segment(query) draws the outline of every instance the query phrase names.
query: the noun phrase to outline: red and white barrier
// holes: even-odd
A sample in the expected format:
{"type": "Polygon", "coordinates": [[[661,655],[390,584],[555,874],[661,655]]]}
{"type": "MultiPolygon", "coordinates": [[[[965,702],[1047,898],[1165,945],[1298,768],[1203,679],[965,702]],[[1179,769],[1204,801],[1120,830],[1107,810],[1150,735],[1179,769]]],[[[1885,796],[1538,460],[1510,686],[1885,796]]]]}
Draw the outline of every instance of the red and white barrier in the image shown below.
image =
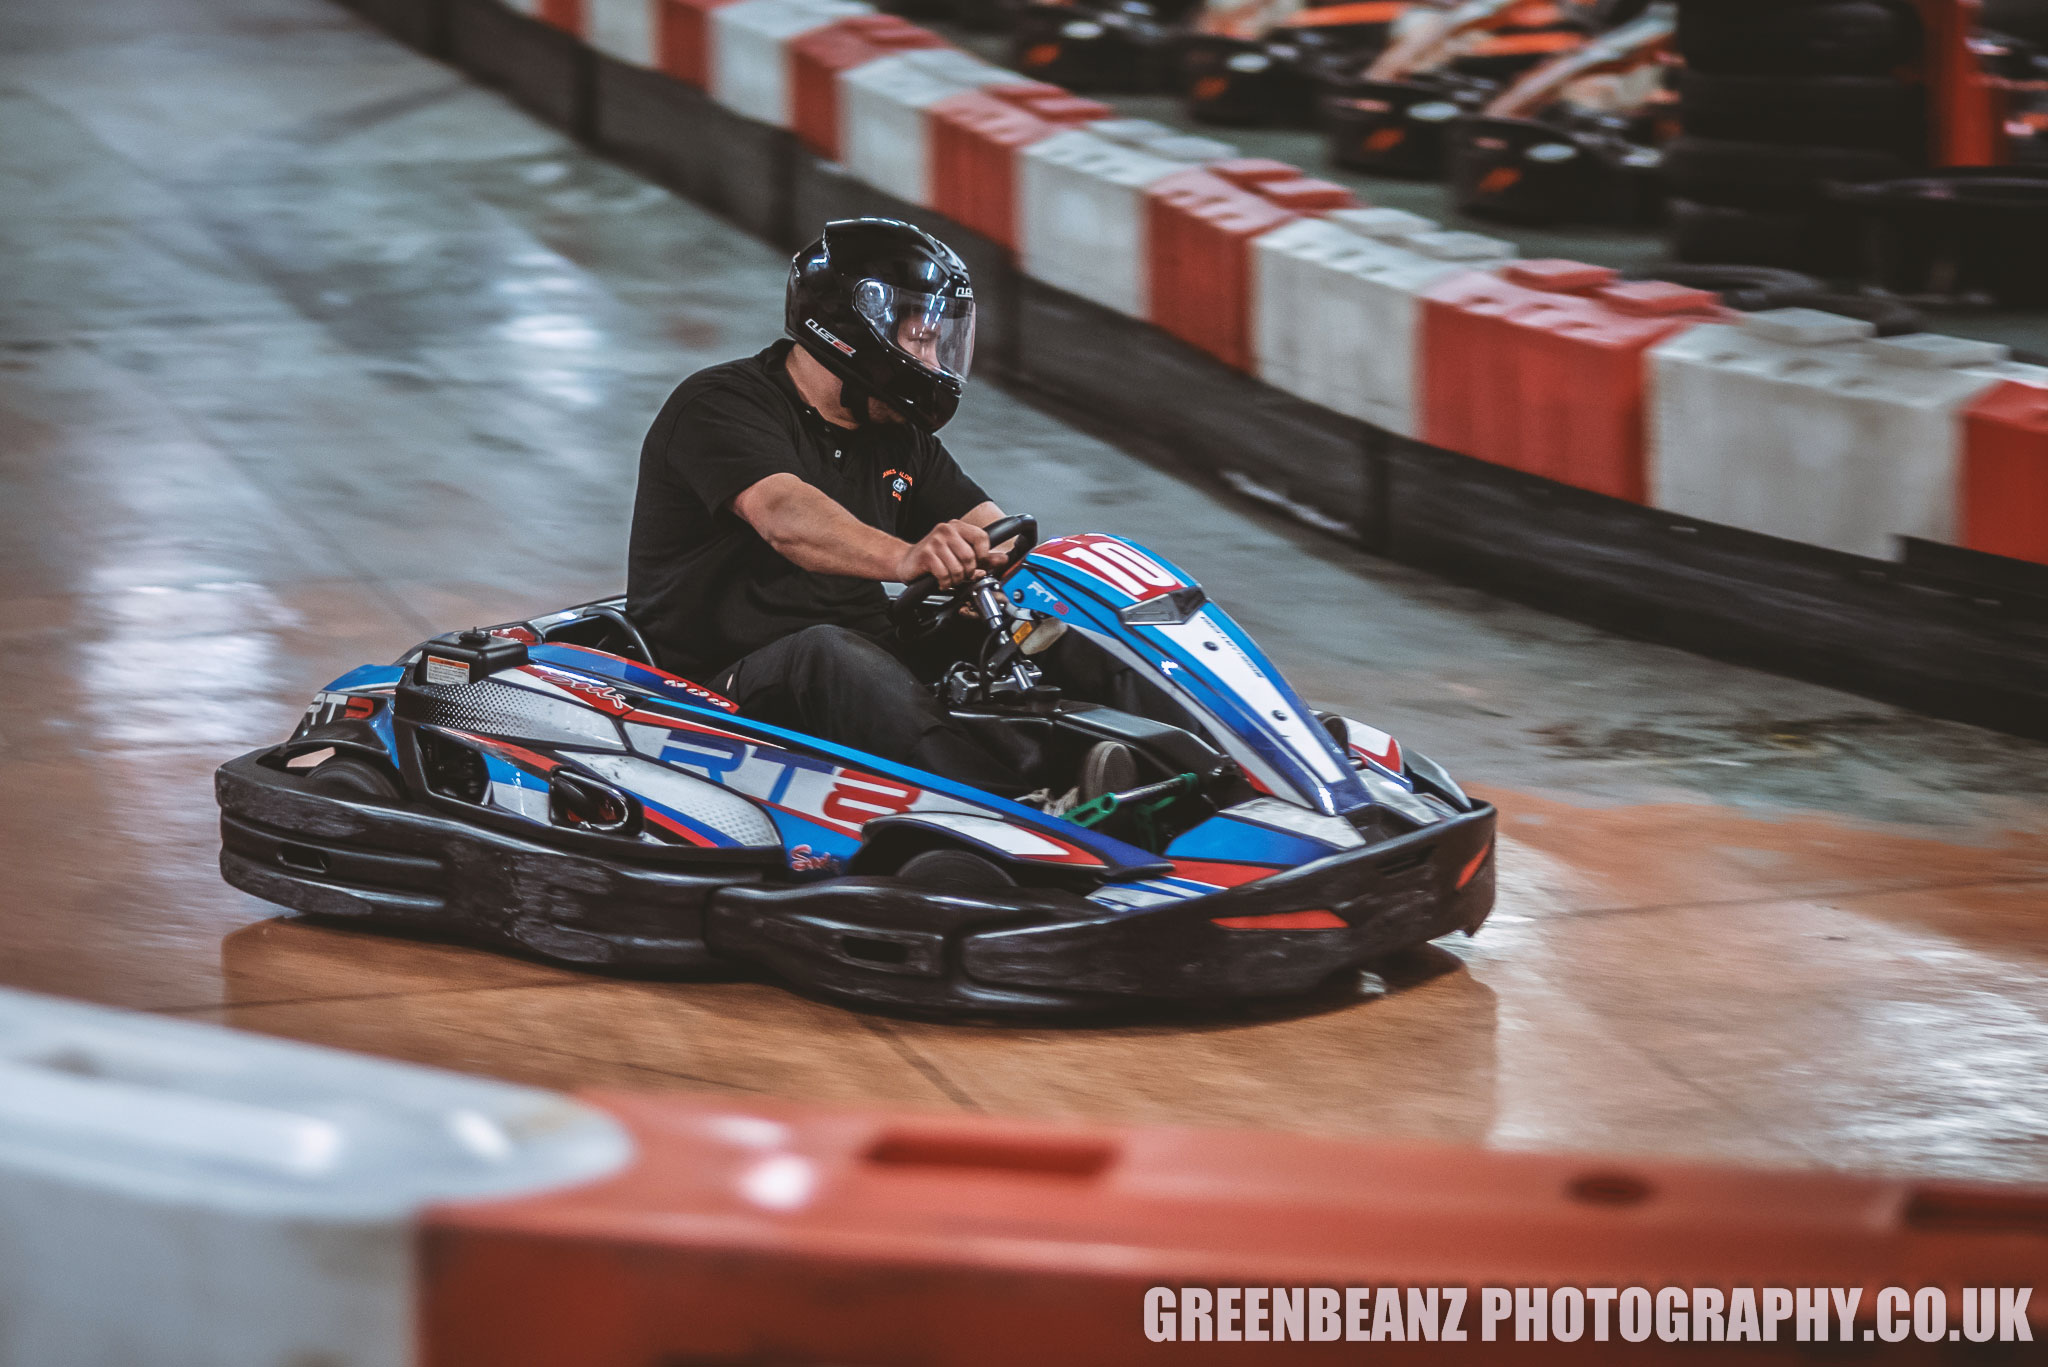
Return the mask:
{"type": "Polygon", "coordinates": [[[1065,127],[1082,126],[1107,118],[1110,107],[1069,94],[1055,86],[1021,81],[961,92],[934,103],[929,110],[932,208],[1000,244],[1014,248],[1018,245],[1019,153],[1065,127]]]}
{"type": "Polygon", "coordinates": [[[1456,275],[1424,292],[1421,437],[1434,445],[1610,496],[1642,503],[1646,492],[1645,354],[1652,345],[1702,323],[1732,318],[1711,293],[1661,282],[1617,283],[1614,271],[1565,260],[1517,262],[1492,272],[1456,275]]]}
{"type": "Polygon", "coordinates": [[[582,0],[584,36],[593,48],[630,64],[646,67],[657,66],[659,54],[658,20],[659,0],[582,0]]]}
{"type": "Polygon", "coordinates": [[[1968,548],[2048,565],[2048,387],[2009,379],[1983,394],[1964,411],[1964,448],[1960,498],[1960,543],[1968,548]]]}
{"type": "Polygon", "coordinates": [[[834,161],[841,158],[839,74],[897,52],[946,47],[944,38],[892,14],[872,14],[848,18],[794,38],[790,44],[790,79],[793,89],[793,130],[808,148],[834,161]]]}
{"type": "Polygon", "coordinates": [[[1355,206],[1357,200],[1340,185],[1309,178],[1287,163],[1261,159],[1240,159],[1177,172],[1147,187],[1147,249],[1151,321],[1241,371],[1253,369],[1251,243],[1299,217],[1355,206]]]}
{"type": "Polygon", "coordinates": [[[738,0],[712,12],[709,18],[710,48],[708,91],[718,103],[748,118],[780,128],[794,127],[794,114],[789,47],[793,40],[853,16],[872,15],[872,7],[856,0],[738,0]]]}
{"type": "Polygon", "coordinates": [[[1396,433],[1581,488],[1834,549],[1887,557],[1904,534],[2048,564],[2048,384],[1985,344],[1930,336],[1868,344],[1850,321],[1766,319],[1740,328],[1703,293],[1655,281],[1621,284],[1603,269],[1537,261],[1504,268],[1512,247],[1390,209],[1345,208],[1345,192],[1275,162],[1230,167],[1235,149],[1014,76],[858,0],[505,0],[512,8],[580,36],[604,53],[696,83],[737,114],[794,131],[805,145],[898,199],[937,211],[1015,251],[1026,274],[1161,328],[1295,396],[1396,433]]]}
{"type": "Polygon", "coordinates": [[[632,1151],[626,1132],[601,1112],[557,1095],[237,1032],[0,990],[0,1363],[12,1367],[269,1367],[318,1363],[341,1367],[403,1367],[413,1360],[416,1218],[428,1203],[533,1192],[598,1178],[621,1168],[632,1151]]]}
{"type": "Polygon", "coordinates": [[[2006,379],[2048,384],[2048,370],[2006,364],[2003,346],[1924,333],[1870,340],[1868,323],[1808,309],[1749,314],[1738,325],[1696,328],[1653,349],[1651,502],[1673,512],[1854,554],[1890,559],[1900,534],[1953,543],[1956,538],[1964,409],[2006,379]]]}
{"type": "Polygon", "coordinates": [[[711,17],[718,9],[737,2],[733,0],[653,0],[656,10],[657,68],[667,74],[699,90],[708,89],[711,64],[711,17]]]}
{"type": "Polygon", "coordinates": [[[1228,158],[1211,156],[1179,158],[1172,153],[1192,150],[1201,153],[1234,150],[1209,140],[1155,135],[1138,147],[1103,135],[1103,124],[1061,131],[1026,148],[1021,156],[1018,256],[1026,272],[1038,279],[1132,317],[1149,317],[1150,305],[1146,190],[1169,176],[1203,162],[1228,158]]]}
{"type": "Polygon", "coordinates": [[[1506,262],[1516,255],[1512,243],[1468,233],[1437,231],[1434,222],[1395,209],[1343,210],[1322,218],[1295,221],[1252,242],[1253,362],[1256,373],[1268,383],[1306,400],[1409,438],[1420,433],[1415,415],[1420,351],[1420,299],[1425,291],[1455,276],[1506,262]]]}
{"type": "Polygon", "coordinates": [[[588,8],[595,0],[504,0],[507,7],[579,37],[587,36],[586,23],[588,8]]]}
{"type": "Polygon", "coordinates": [[[956,49],[940,48],[898,53],[839,74],[841,161],[862,181],[910,203],[929,207],[932,201],[929,109],[948,97],[966,91],[1015,81],[1015,75],[956,49]]]}

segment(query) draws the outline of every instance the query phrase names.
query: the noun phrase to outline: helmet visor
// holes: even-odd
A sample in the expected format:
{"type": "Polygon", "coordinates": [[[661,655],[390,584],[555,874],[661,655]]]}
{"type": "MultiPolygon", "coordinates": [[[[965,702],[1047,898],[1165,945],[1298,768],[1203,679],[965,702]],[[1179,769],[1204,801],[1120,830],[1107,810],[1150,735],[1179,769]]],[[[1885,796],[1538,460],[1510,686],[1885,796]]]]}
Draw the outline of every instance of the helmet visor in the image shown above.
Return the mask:
{"type": "Polygon", "coordinates": [[[964,381],[972,362],[975,325],[975,303],[963,285],[957,293],[960,297],[922,293],[866,278],[854,289],[854,306],[882,337],[924,366],[964,381]]]}

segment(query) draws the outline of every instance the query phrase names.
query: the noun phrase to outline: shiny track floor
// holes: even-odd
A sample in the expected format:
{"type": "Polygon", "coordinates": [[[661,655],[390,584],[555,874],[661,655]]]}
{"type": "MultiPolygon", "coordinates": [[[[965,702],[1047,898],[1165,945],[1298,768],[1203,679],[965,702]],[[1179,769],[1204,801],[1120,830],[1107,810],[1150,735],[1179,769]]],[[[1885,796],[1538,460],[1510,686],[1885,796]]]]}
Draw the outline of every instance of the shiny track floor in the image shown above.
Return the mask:
{"type": "Polygon", "coordinates": [[[1269,1126],[1536,1146],[2048,1179],[2048,749],[1602,634],[1379,563],[1131,459],[983,386],[947,437],[1004,504],[1060,530],[1122,530],[1177,558],[1248,624],[1311,698],[1372,720],[1447,763],[1504,810],[1501,908],[1481,936],[1405,957],[1343,998],[1297,1013],[1053,1030],[921,1024],[851,1013],[760,984],[623,982],[478,952],[295,923],[219,882],[210,772],[224,758],[283,735],[312,689],[356,662],[388,659],[432,631],[532,613],[616,589],[640,433],[675,379],[775,336],[783,265],[767,249],[582,150],[320,0],[82,0],[0,11],[0,643],[0,982],[554,1085],[626,1084],[1123,1121],[1269,1126]]]}

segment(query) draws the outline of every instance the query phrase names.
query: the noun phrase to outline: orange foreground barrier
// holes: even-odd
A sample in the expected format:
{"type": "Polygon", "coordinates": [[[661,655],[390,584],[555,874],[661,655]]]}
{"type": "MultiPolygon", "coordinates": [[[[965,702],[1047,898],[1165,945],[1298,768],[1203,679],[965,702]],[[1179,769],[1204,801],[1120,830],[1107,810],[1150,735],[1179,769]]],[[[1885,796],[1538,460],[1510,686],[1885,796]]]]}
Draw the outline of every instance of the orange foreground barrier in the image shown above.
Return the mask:
{"type": "Polygon", "coordinates": [[[2007,380],[1964,409],[1964,446],[1959,528],[1961,545],[1974,549],[2048,565],[2048,388],[2007,380]]]}
{"type": "Polygon", "coordinates": [[[1715,294],[1663,282],[1617,283],[1614,270],[1569,261],[1535,260],[1450,278],[1423,294],[1420,434],[1428,443],[1525,472],[1638,503],[1645,502],[1645,351],[1679,331],[1703,322],[1730,321],[1736,316],[1719,306],[1715,294]]]}
{"type": "Polygon", "coordinates": [[[1301,216],[1357,205],[1349,190],[1330,182],[1308,178],[1287,163],[1263,159],[1238,159],[1169,175],[1146,189],[1151,322],[1242,371],[1252,371],[1251,320],[1252,316],[1251,241],[1301,216]]]}
{"type": "Polygon", "coordinates": [[[949,46],[945,39],[894,14],[858,15],[801,35],[789,43],[789,71],[794,133],[810,149],[835,161],[840,155],[838,74],[892,53],[949,46]]]}
{"type": "MultiPolygon", "coordinates": [[[[1953,1361],[1970,1343],[1861,1341],[1863,1327],[1897,1332],[1900,1303],[1883,1289],[1946,1288],[1947,1324],[1983,1329],[1987,1301],[1962,1288],[2026,1288],[2048,1279],[2048,1192],[1827,1175],[1755,1174],[1702,1167],[1349,1142],[1292,1135],[1058,1128],[956,1117],[911,1118],[707,1097],[596,1096],[633,1134],[639,1157],[622,1176],[551,1195],[435,1208],[422,1226],[420,1320],[422,1367],[661,1367],[683,1363],[960,1367],[1167,1362],[1218,1354],[1326,1362],[1392,1352],[1443,1364],[1502,1359],[1785,1363],[1848,1350],[1858,1361],[1953,1361]],[[1675,1287],[1694,1304],[1665,1318],[1695,1339],[1763,1313],[1777,1342],[1670,1342],[1642,1327],[1648,1296],[1675,1287]],[[1533,1288],[1647,1288],[1619,1299],[1605,1342],[1595,1342],[1588,1311],[1568,1343],[1570,1292],[1533,1288]],[[1858,1292],[1851,1347],[1793,1342],[1802,1323],[1839,1333],[1829,1288],[1858,1292]],[[1546,1322],[1544,1342],[1514,1343],[1523,1311],[1546,1322]],[[1239,1343],[1153,1342],[1164,1332],[1201,1339],[1204,1327],[1239,1343]],[[1723,1288],[1719,1305],[1691,1289],[1723,1288]]],[[[2006,1297],[2006,1329],[2048,1335],[2048,1308],[2006,1297]]]]}

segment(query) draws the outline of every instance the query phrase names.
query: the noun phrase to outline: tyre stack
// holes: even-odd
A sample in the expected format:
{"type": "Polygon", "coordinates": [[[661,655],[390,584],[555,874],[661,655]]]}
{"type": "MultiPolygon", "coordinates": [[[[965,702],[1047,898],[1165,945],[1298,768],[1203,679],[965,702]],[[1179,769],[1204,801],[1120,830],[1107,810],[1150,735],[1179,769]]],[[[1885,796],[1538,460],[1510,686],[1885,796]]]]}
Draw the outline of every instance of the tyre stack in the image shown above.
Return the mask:
{"type": "Polygon", "coordinates": [[[1854,257],[1853,229],[1825,195],[1830,182],[1859,182],[1908,175],[1927,161],[1927,97],[1920,75],[1922,32],[1912,0],[1680,0],[1676,43],[1687,67],[1680,80],[1681,136],[1665,150],[1673,254],[1682,261],[1756,264],[1837,275],[1854,257]]]}

